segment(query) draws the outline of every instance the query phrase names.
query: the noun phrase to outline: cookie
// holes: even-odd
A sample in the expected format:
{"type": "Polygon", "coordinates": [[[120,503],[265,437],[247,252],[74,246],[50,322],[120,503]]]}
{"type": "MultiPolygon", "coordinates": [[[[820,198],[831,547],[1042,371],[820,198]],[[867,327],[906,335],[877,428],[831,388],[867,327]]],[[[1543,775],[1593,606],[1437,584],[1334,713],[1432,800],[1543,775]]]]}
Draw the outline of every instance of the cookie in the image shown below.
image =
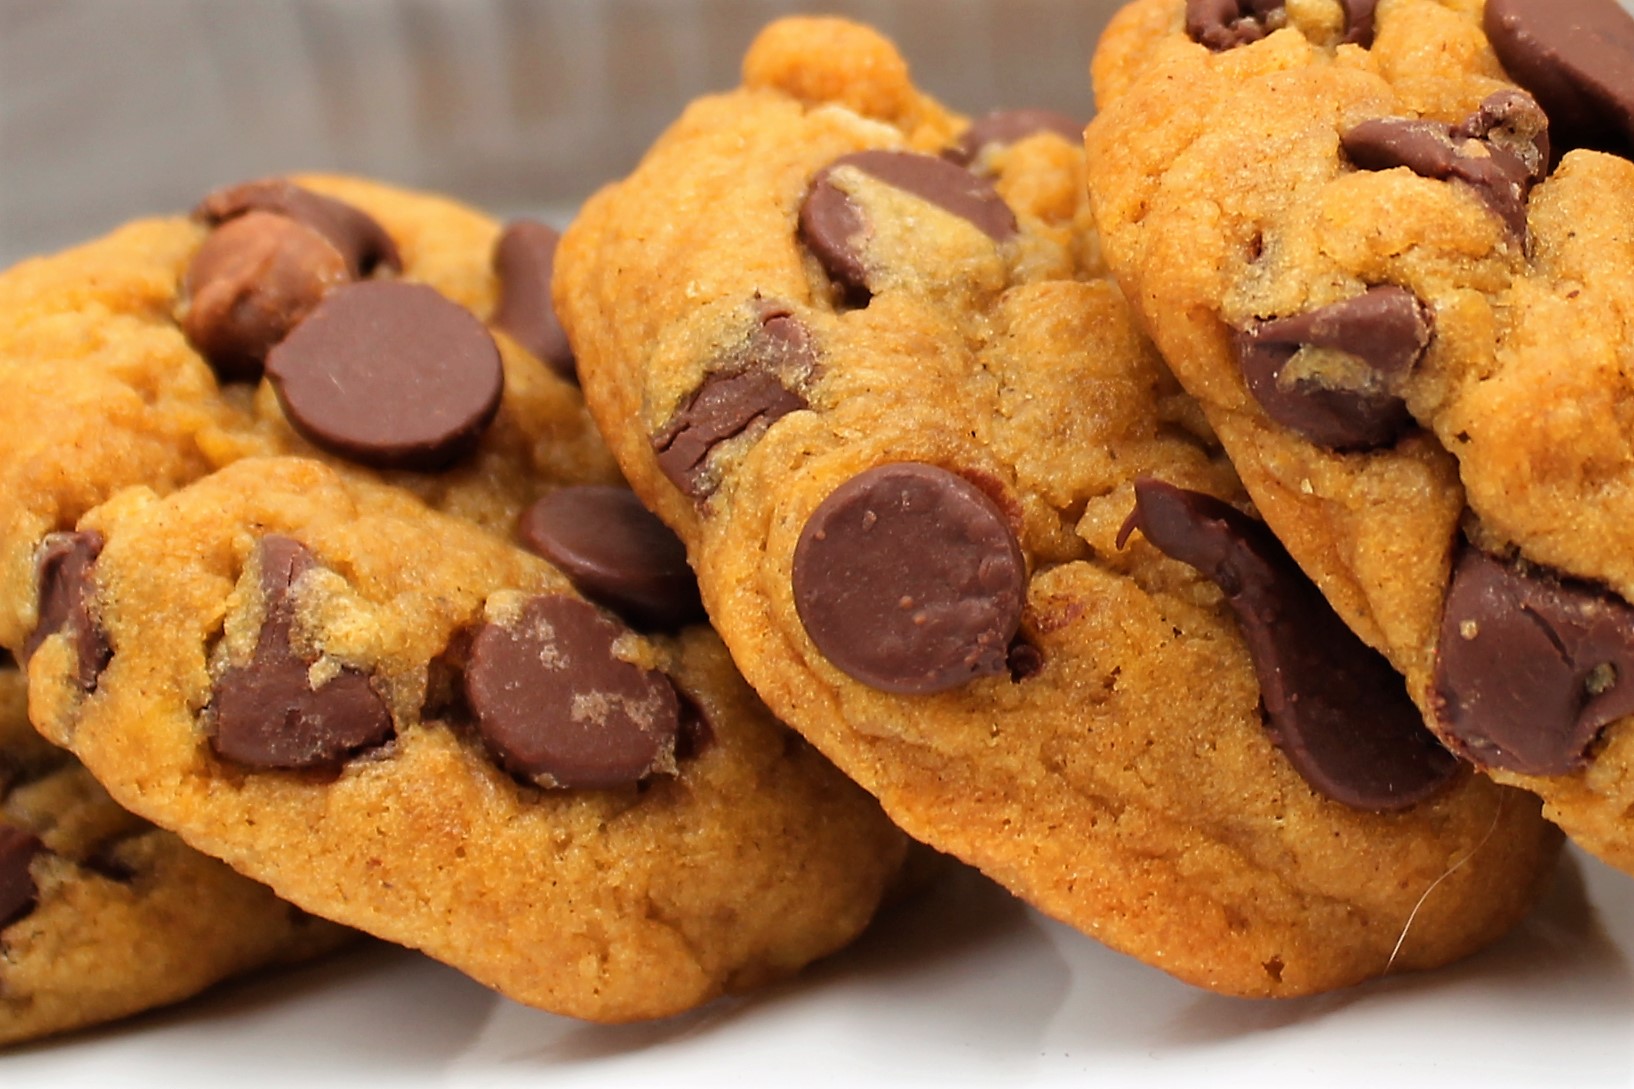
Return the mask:
{"type": "Polygon", "coordinates": [[[742,89],[693,102],[629,178],[596,194],[563,236],[554,293],[588,402],[634,488],[685,540],[711,617],[746,677],[771,707],[873,794],[908,833],[977,866],[1046,912],[1194,984],[1237,995],[1303,995],[1399,969],[1440,964],[1489,942],[1521,916],[1550,867],[1558,839],[1530,797],[1464,771],[1426,733],[1396,673],[1350,637],[1253,516],[1213,436],[1141,334],[1097,257],[1075,124],[964,120],[917,92],[892,45],[867,28],[839,20],[793,19],[766,28],[747,54],[742,89]]]}
{"type": "Polygon", "coordinates": [[[1219,16],[1210,4],[1142,0],[1119,13],[1094,60],[1102,111],[1089,131],[1090,185],[1106,256],[1180,380],[1198,398],[1266,520],[1351,626],[1406,674],[1415,699],[1445,744],[1499,780],[1533,790],[1576,843],[1634,873],[1634,724],[1627,648],[1634,643],[1633,456],[1624,424],[1632,255],[1622,227],[1634,187],[1627,73],[1634,69],[1634,20],[1612,1],[1358,4],[1272,4],[1264,15],[1219,16]]]}
{"type": "Polygon", "coordinates": [[[268,966],[293,962],[333,950],[349,939],[350,932],[284,904],[265,888],[118,807],[72,757],[42,740],[27,722],[25,679],[13,665],[0,669],[0,1046],[93,1025],[191,997],[218,982],[268,966]]]}
{"type": "Polygon", "coordinates": [[[791,973],[857,935],[896,876],[908,842],[875,804],[755,700],[705,624],[680,548],[624,488],[572,382],[573,359],[549,343],[551,231],[498,224],[448,202],[344,179],[257,182],[212,194],[190,218],[151,221],[0,277],[0,383],[11,418],[37,422],[5,430],[0,492],[17,511],[0,544],[15,600],[0,629],[28,668],[31,716],[43,734],[72,751],[117,801],[312,912],[429,953],[523,1003],[602,1022],[663,1016],[791,973]]]}

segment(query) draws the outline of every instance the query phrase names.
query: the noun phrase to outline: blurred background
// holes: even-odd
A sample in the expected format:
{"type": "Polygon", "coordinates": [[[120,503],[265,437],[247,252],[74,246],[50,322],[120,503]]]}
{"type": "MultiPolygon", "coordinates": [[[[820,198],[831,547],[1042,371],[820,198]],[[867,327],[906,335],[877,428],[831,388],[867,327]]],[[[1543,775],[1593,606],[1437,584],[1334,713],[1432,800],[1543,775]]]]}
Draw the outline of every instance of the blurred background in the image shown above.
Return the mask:
{"type": "Polygon", "coordinates": [[[967,114],[1004,106],[1047,106],[1086,120],[1090,110],[1087,69],[1092,44],[1118,0],[856,0],[826,3],[791,0],[0,0],[0,265],[93,237],[134,216],[184,210],[217,184],[310,168],[344,171],[457,196],[502,217],[525,212],[561,221],[600,183],[622,175],[691,97],[736,85],[741,54],[760,26],[784,13],[834,12],[868,21],[898,41],[920,85],[967,114]]]}

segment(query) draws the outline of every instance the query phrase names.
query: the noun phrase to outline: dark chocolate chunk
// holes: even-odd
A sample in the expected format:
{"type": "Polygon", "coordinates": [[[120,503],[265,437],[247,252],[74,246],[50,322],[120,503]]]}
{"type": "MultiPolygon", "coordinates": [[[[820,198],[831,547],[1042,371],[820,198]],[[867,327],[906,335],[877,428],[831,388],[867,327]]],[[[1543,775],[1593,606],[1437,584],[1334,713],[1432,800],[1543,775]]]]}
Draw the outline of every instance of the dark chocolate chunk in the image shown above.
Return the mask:
{"type": "Polygon", "coordinates": [[[311,674],[312,661],[299,656],[292,640],[296,608],[293,587],[302,574],[316,566],[317,560],[305,546],[289,537],[269,535],[259,543],[260,583],[265,612],[249,664],[227,668],[216,683],[209,715],[213,728],[210,744],[222,759],[255,769],[336,770],[354,755],[383,744],[394,735],[393,722],[385,703],[364,673],[346,666],[313,688],[311,674]]]}
{"type": "Polygon", "coordinates": [[[926,463],[895,463],[868,469],[840,485],[814,510],[803,529],[793,556],[793,591],[798,614],[813,643],[841,672],[882,691],[915,694],[951,690],[976,678],[1010,674],[1009,651],[1018,630],[1025,598],[1027,571],[1022,550],[1003,512],[986,494],[958,474],[926,463]]]}
{"type": "Polygon", "coordinates": [[[8,825],[0,825],[0,930],[28,914],[36,904],[38,891],[30,872],[31,864],[36,855],[44,851],[44,845],[35,835],[23,829],[8,825]]]}
{"type": "Polygon", "coordinates": [[[251,212],[235,218],[214,230],[196,252],[185,274],[183,289],[188,302],[181,325],[190,343],[208,360],[222,381],[259,382],[267,353],[293,329],[332,288],[351,280],[342,254],[321,234],[296,220],[266,212],[251,212]]]}
{"type": "Polygon", "coordinates": [[[1487,0],[1483,18],[1484,31],[1507,73],[1534,96],[1547,114],[1557,155],[1574,148],[1592,148],[1634,159],[1634,18],[1614,0],[1487,0]]]}
{"type": "Polygon", "coordinates": [[[1548,159],[1546,117],[1534,101],[1519,92],[1503,91],[1490,95],[1476,112],[1458,126],[1422,119],[1376,119],[1360,123],[1342,135],[1342,145],[1349,159],[1362,170],[1383,170],[1403,165],[1422,177],[1459,182],[1469,187],[1500,218],[1513,236],[1523,239],[1526,231],[1526,198],[1532,186],[1544,176],[1548,159]]]}
{"type": "Polygon", "coordinates": [[[1285,0],[1187,0],[1185,24],[1188,37],[1215,52],[1222,52],[1259,41],[1272,31],[1286,24],[1285,0]]]}
{"type": "Polygon", "coordinates": [[[224,188],[211,193],[195,208],[194,215],[214,227],[254,210],[285,216],[318,231],[340,253],[353,280],[368,277],[380,267],[399,272],[403,263],[396,245],[380,224],[365,212],[348,203],[307,190],[282,179],[262,179],[224,188]]]}
{"type": "Polygon", "coordinates": [[[505,331],[564,379],[577,382],[575,356],[555,311],[551,295],[555,253],[560,236],[553,228],[533,220],[518,220],[508,225],[497,242],[492,262],[499,281],[500,299],[492,320],[494,325],[505,331]]]}
{"type": "Polygon", "coordinates": [[[1582,766],[1599,732],[1612,721],[1634,712],[1634,607],[1604,590],[1519,562],[1503,562],[1467,545],[1457,557],[1441,623],[1433,681],[1434,714],[1439,727],[1477,765],[1536,775],[1565,775],[1582,766]]]}
{"type": "Polygon", "coordinates": [[[72,641],[77,661],[76,683],[86,692],[95,692],[100,675],[114,656],[106,635],[90,612],[88,603],[93,591],[92,580],[95,564],[105,543],[99,532],[55,532],[43,539],[35,558],[39,600],[37,625],[24,644],[23,655],[25,663],[49,636],[63,631],[72,641]]]}
{"type": "Polygon", "coordinates": [[[989,182],[946,158],[909,152],[873,149],[846,155],[817,172],[803,201],[799,215],[799,235],[851,305],[863,305],[873,292],[866,260],[867,243],[873,232],[864,210],[831,180],[835,170],[853,168],[895,188],[911,194],[968,221],[998,243],[1012,236],[1017,230],[1016,218],[989,182]]]}
{"type": "Polygon", "coordinates": [[[502,766],[517,776],[545,787],[601,789],[631,785],[664,766],[673,758],[681,723],[681,704],[667,676],[616,657],[614,644],[626,631],[590,604],[561,594],[531,598],[512,622],[484,624],[472,641],[465,679],[465,695],[483,739],[502,766]]]}
{"type": "Polygon", "coordinates": [[[1066,115],[1046,109],[1027,108],[996,111],[979,118],[968,127],[953,146],[944,153],[944,157],[961,166],[970,166],[987,148],[1007,146],[1037,134],[1055,133],[1077,146],[1083,139],[1083,124],[1066,115]]]}
{"type": "Polygon", "coordinates": [[[318,447],[368,466],[428,470],[443,469],[472,450],[499,409],[504,376],[498,349],[485,326],[469,312],[426,285],[387,281],[352,284],[335,289],[267,357],[267,372],[290,423],[318,447]]]}
{"type": "Polygon", "coordinates": [[[540,499],[522,515],[518,533],[527,547],[559,568],[587,598],[610,609],[639,629],[671,631],[705,619],[698,588],[683,544],[665,524],[645,509],[629,488],[608,486],[580,486],[557,489],[540,499]]]}
{"type": "Polygon", "coordinates": [[[1356,44],[1368,49],[1373,43],[1375,32],[1375,14],[1378,0],[1341,0],[1346,22],[1346,32],[1341,41],[1346,44],[1356,44]]]}
{"type": "Polygon", "coordinates": [[[715,487],[707,464],[716,447],[727,440],[767,426],[788,413],[808,407],[800,388],[816,370],[816,354],[806,327],[795,317],[774,307],[767,309],[750,333],[744,345],[732,353],[720,369],[709,373],[652,441],[659,468],[685,494],[698,502],[708,497],[715,487]]]}
{"type": "Polygon", "coordinates": [[[1377,286],[1353,298],[1294,316],[1261,322],[1235,335],[1236,354],[1250,393],[1272,419],[1320,445],[1341,451],[1374,448],[1393,443],[1412,421],[1399,391],[1431,340],[1430,312],[1409,292],[1397,286],[1377,286]]]}
{"type": "Polygon", "coordinates": [[[1352,807],[1376,811],[1402,810],[1434,795],[1455,775],[1459,763],[1434,738],[1407,694],[1404,681],[1385,660],[1350,631],[1263,524],[1215,498],[1148,478],[1136,483],[1136,509],[1120,533],[1119,544],[1137,527],[1163,553],[1197,569],[1219,587],[1236,616],[1256,669],[1269,735],[1316,792],[1352,807]]]}

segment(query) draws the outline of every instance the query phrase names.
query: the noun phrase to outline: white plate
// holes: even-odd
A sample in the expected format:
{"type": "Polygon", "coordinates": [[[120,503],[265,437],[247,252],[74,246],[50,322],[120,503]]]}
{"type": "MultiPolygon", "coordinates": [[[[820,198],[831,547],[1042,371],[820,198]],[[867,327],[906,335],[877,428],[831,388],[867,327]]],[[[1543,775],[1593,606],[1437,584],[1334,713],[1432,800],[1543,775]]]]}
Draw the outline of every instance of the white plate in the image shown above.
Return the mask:
{"type": "Polygon", "coordinates": [[[1537,913],[1487,952],[1441,972],[1388,979],[1333,995],[1282,1002],[1228,1000],[1189,988],[1037,915],[973,873],[958,871],[928,895],[893,912],[856,946],[789,984],[665,1022],[617,1028],[585,1025],[518,1006],[415,954],[376,945],[285,975],[245,983],[118,1027],[0,1056],[0,1087],[340,1086],[651,1086],[983,1085],[1312,1086],[1402,1087],[1634,1086],[1634,880],[1573,852],[1537,913]]]}

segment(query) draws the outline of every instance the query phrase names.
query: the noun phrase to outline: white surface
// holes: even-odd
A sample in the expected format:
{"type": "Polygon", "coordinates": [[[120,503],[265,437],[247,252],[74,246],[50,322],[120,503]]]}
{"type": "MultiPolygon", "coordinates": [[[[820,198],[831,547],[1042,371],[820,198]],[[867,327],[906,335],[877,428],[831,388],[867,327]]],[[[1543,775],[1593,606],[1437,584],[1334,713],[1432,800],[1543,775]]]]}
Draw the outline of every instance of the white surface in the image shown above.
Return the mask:
{"type": "Polygon", "coordinates": [[[1534,918],[1487,952],[1444,971],[1390,979],[1307,1001],[1255,1002],[1220,998],[1191,989],[1037,916],[982,879],[961,870],[924,898],[898,909],[855,947],[782,987],[657,1024],[601,1028],[519,1007],[414,954],[374,946],[282,976],[245,983],[119,1027],[0,1056],[0,1087],[375,1086],[768,1086],[997,1085],[1040,1086],[1328,1086],[1385,1087],[1634,1086],[1634,880],[1574,853],[1534,918]]]}

